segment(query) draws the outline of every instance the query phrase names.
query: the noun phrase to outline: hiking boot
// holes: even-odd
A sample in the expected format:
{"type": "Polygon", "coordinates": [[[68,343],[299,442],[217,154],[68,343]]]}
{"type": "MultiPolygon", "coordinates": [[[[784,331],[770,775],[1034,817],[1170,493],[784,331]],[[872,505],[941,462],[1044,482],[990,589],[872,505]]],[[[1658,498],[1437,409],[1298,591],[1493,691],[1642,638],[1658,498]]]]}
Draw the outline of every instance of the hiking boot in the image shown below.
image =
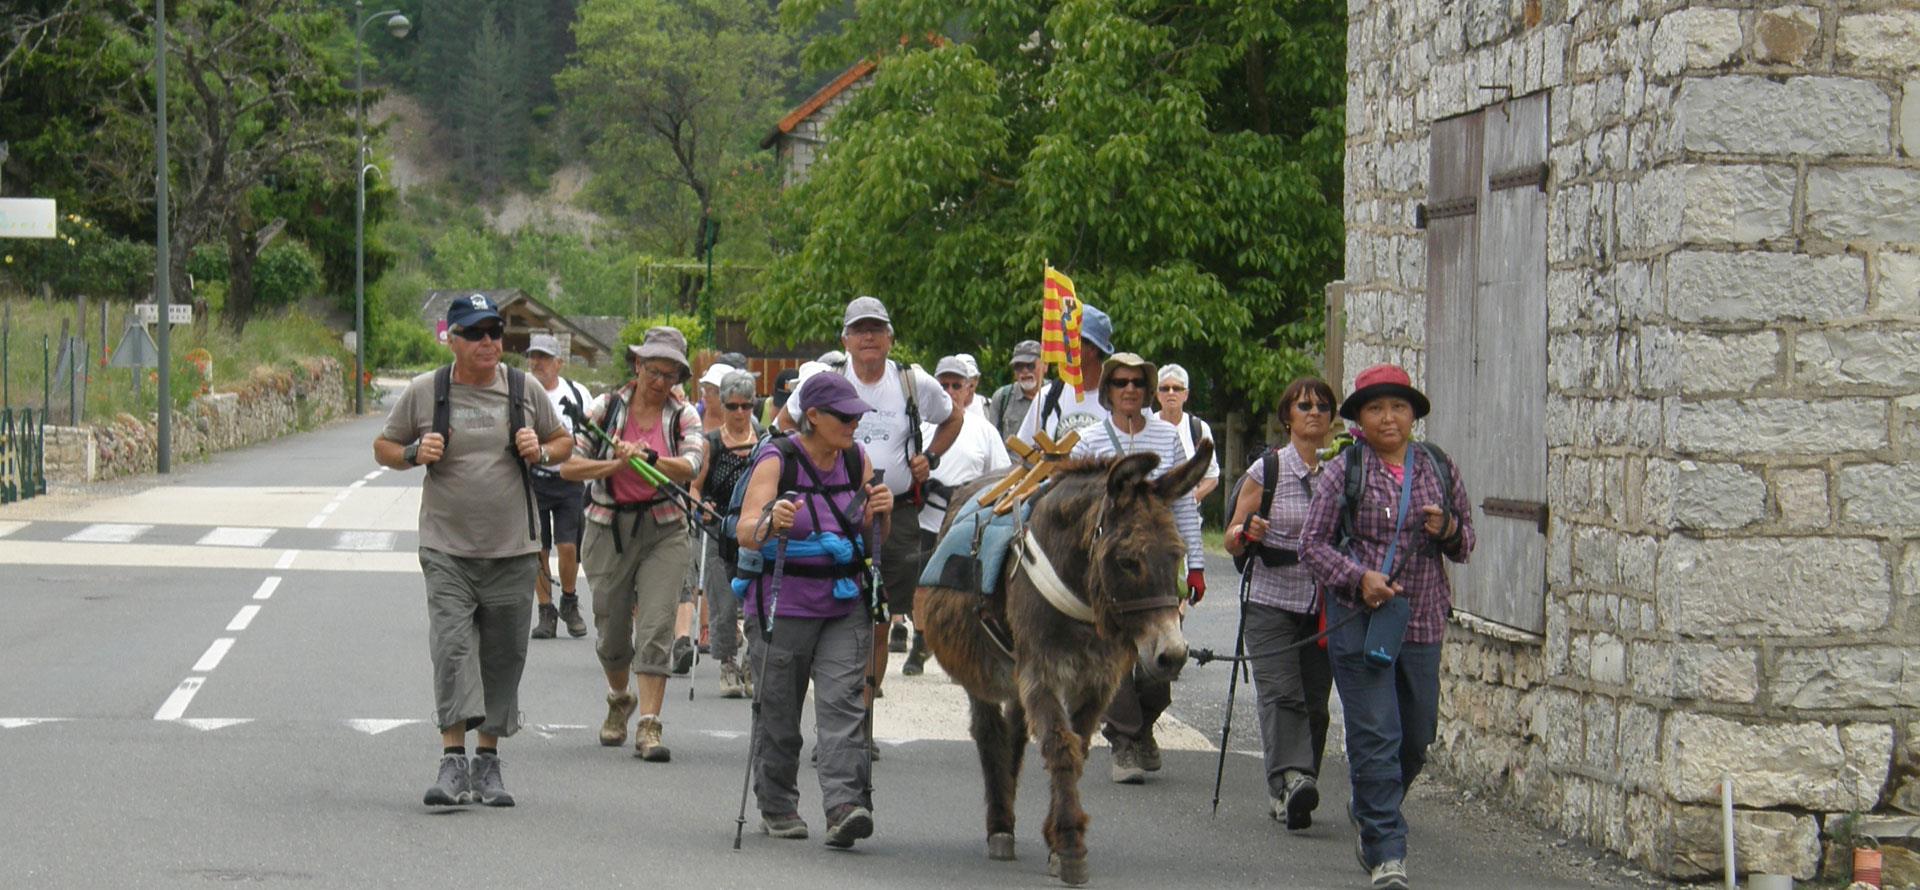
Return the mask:
{"type": "Polygon", "coordinates": [[[608,712],[599,734],[600,743],[604,746],[614,747],[624,745],[627,739],[627,721],[630,720],[637,706],[637,699],[632,693],[626,692],[615,693],[610,691],[607,696],[608,712]]]}
{"type": "Polygon", "coordinates": [[[1315,777],[1298,774],[1286,783],[1284,796],[1274,803],[1273,816],[1282,822],[1289,831],[1297,831],[1312,827],[1312,813],[1320,800],[1315,777]]]}
{"type": "Polygon", "coordinates": [[[796,813],[790,813],[778,815],[763,813],[761,825],[763,832],[772,837],[783,839],[804,839],[808,837],[808,827],[802,818],[796,813]]]}
{"type": "Polygon", "coordinates": [[[888,651],[894,653],[903,653],[909,650],[909,634],[905,623],[893,623],[889,635],[888,651]]]}
{"type": "Polygon", "coordinates": [[[642,718],[637,725],[635,745],[635,756],[647,762],[669,762],[671,757],[671,751],[661,743],[662,724],[655,718],[642,718]]]}
{"type": "Polygon", "coordinates": [[[1370,873],[1372,890],[1408,890],[1410,885],[1404,861],[1400,859],[1389,859],[1375,866],[1370,873]]]}
{"type": "Polygon", "coordinates": [[[558,610],[550,603],[538,604],[538,616],[531,633],[531,639],[553,639],[556,635],[556,624],[558,617],[558,610]]]}
{"type": "Polygon", "coordinates": [[[559,609],[559,618],[565,625],[570,636],[576,638],[584,637],[588,632],[588,628],[580,613],[578,597],[574,595],[563,595],[559,609]]]}
{"type": "Polygon", "coordinates": [[[501,772],[502,761],[496,755],[483,753],[473,758],[471,780],[474,787],[473,797],[484,805],[494,807],[514,807],[514,797],[505,789],[501,772]]]}
{"type": "Polygon", "coordinates": [[[1111,782],[1122,784],[1140,784],[1144,782],[1145,770],[1140,766],[1136,748],[1132,740],[1121,738],[1111,739],[1112,748],[1110,774],[1111,782]]]}
{"type": "Polygon", "coordinates": [[[922,675],[929,654],[925,646],[923,633],[916,630],[911,634],[911,644],[906,658],[902,668],[903,675],[912,676],[922,675]]]}
{"type": "Polygon", "coordinates": [[[829,812],[825,843],[829,846],[842,849],[851,848],[856,840],[864,839],[872,836],[874,825],[871,812],[864,807],[852,804],[842,804],[829,812]]]}
{"type": "Polygon", "coordinates": [[[472,801],[472,788],[467,758],[461,754],[444,754],[441,760],[437,781],[426,791],[423,803],[429,806],[449,806],[466,804],[472,801]]]}
{"type": "Polygon", "coordinates": [[[751,664],[743,661],[739,666],[740,673],[745,697],[749,698],[753,698],[755,694],[754,679],[751,664]]]}
{"type": "Polygon", "coordinates": [[[671,672],[675,675],[685,675],[689,673],[695,656],[695,650],[690,637],[684,635],[676,638],[671,648],[671,672]]]}
{"type": "Polygon", "coordinates": [[[1135,755],[1140,768],[1147,772],[1158,772],[1162,767],[1162,761],[1161,750],[1150,730],[1135,744],[1135,755]]]}
{"type": "Polygon", "coordinates": [[[732,660],[722,662],[720,670],[720,694],[722,698],[740,699],[748,695],[744,677],[740,669],[732,660]]]}

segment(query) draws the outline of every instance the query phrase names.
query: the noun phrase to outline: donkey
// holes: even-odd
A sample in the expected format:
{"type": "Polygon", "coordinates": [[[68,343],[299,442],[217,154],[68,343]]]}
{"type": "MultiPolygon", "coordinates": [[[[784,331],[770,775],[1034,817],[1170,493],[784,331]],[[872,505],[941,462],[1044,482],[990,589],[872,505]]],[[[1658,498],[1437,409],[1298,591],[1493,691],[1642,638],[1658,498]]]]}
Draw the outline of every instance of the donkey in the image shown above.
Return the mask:
{"type": "MultiPolygon", "coordinates": [[[[1072,886],[1089,880],[1085,834],[1088,817],[1081,807],[1078,786],[1091,738],[1125,672],[1137,668],[1162,679],[1176,677],[1188,657],[1176,594],[1185,572],[1184,546],[1172,516],[1173,499],[1187,496],[1203,478],[1213,452],[1211,442],[1202,442],[1191,459],[1154,481],[1147,478],[1160,459],[1149,453],[1068,464],[1032,502],[1027,545],[1036,547],[1053,572],[1022,565],[1019,540],[1007,559],[998,593],[990,598],[971,591],[922,586],[917,592],[916,624],[944,670],[968,692],[972,731],[985,779],[988,856],[995,860],[1014,860],[1014,807],[1016,787],[1029,732],[1036,738],[1051,780],[1051,803],[1042,832],[1049,849],[1049,872],[1072,886]],[[1074,618],[1050,601],[1038,585],[1065,589],[1074,618]]],[[[990,476],[961,489],[951,501],[959,506],[996,481],[990,476]]]]}

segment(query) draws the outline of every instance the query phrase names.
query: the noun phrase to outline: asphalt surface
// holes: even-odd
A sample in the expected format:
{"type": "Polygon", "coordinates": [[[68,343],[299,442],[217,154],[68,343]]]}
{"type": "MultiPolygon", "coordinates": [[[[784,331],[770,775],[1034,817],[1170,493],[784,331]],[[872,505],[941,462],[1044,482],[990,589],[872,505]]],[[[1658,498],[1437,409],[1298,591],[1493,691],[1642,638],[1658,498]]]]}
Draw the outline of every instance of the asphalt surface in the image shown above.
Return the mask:
{"type": "MultiPolygon", "coordinates": [[[[466,883],[481,886],[1051,887],[1039,827],[1047,798],[1038,752],[1029,749],[1019,806],[1018,862],[986,860],[981,785],[959,692],[938,673],[891,679],[876,720],[885,758],[875,766],[877,836],[847,853],[823,848],[817,786],[803,768],[802,808],[816,839],[784,842],[757,834],[751,808],[742,851],[731,850],[746,750],[747,702],[717,698],[717,671],[704,662],[695,681],[673,680],[663,715],[672,764],[646,764],[595,741],[605,693],[590,639],[533,641],[521,698],[529,728],[503,745],[505,776],[518,807],[429,809],[419,802],[437,767],[422,585],[413,548],[419,474],[376,472],[369,449],[380,422],[370,417],[179,468],[175,474],[64,492],[0,509],[0,886],[192,887],[215,883],[326,886],[466,883]]],[[[1110,785],[1105,750],[1095,749],[1083,785],[1094,887],[1365,887],[1340,810],[1346,798],[1343,762],[1331,755],[1315,827],[1290,835],[1268,818],[1250,687],[1241,686],[1218,816],[1210,816],[1215,753],[1229,673],[1218,664],[1189,667],[1161,729],[1167,765],[1142,787],[1110,785]]],[[[1508,819],[1436,782],[1422,782],[1409,805],[1414,886],[1428,888],[1642,886],[1613,861],[1508,819]]],[[[1209,572],[1216,589],[1188,622],[1193,645],[1232,648],[1231,569],[1223,563],[1209,572]]]]}

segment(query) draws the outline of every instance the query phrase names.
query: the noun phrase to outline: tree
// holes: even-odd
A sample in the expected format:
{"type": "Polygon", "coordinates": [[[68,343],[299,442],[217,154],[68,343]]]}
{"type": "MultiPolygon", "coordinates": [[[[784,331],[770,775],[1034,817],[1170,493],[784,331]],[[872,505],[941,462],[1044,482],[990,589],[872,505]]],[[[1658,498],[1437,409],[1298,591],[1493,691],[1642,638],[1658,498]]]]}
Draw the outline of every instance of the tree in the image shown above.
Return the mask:
{"type": "MultiPolygon", "coordinates": [[[[788,44],[775,27],[764,0],[583,0],[574,29],[577,53],[556,80],[573,118],[588,129],[590,153],[600,174],[591,186],[601,207],[636,223],[644,249],[669,255],[693,256],[704,218],[724,221],[730,243],[738,237],[722,199],[729,191],[751,201],[751,183],[723,182],[744,169],[751,171],[758,138],[778,115],[788,44]]],[[[679,299],[687,310],[703,281],[698,274],[680,274],[679,299]]]]}
{"type": "MultiPolygon", "coordinates": [[[[1074,277],[1083,298],[1113,314],[1118,346],[1165,362],[1179,360],[1205,381],[1214,405],[1271,404],[1291,376],[1310,370],[1320,327],[1322,287],[1340,274],[1345,4],[1328,0],[1247,0],[1231,3],[1174,4],[1147,0],[968,0],[937,4],[914,0],[867,0],[839,29],[808,46],[807,60],[822,69],[878,58],[875,80],[837,117],[825,155],[786,200],[796,220],[789,250],[775,263],[756,313],[759,337],[797,341],[832,335],[847,297],[866,292],[886,298],[904,340],[981,354],[983,366],[1004,359],[1015,340],[1038,336],[1041,270],[1047,261],[1074,277]],[[919,35],[971,35],[949,41],[919,35]]],[[[834,0],[791,0],[781,8],[791,28],[840,8],[834,0]]]]}

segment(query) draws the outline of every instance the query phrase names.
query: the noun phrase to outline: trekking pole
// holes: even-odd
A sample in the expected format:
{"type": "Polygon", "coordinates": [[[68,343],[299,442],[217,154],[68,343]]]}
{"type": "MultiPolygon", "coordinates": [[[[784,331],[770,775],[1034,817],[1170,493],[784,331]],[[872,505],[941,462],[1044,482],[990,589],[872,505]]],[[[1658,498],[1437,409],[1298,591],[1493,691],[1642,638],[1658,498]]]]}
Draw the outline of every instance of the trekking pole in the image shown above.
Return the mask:
{"type": "Polygon", "coordinates": [[[702,615],[705,593],[704,589],[707,566],[707,542],[702,538],[695,536],[694,545],[700,548],[696,583],[692,597],[693,613],[690,634],[694,642],[694,655],[689,671],[688,701],[693,701],[695,697],[695,683],[700,656],[698,641],[702,630],[706,625],[702,615]]]}
{"type": "MultiPolygon", "coordinates": [[[[716,535],[710,524],[717,528],[723,519],[718,513],[708,508],[682,486],[672,480],[657,468],[638,457],[628,459],[628,465],[647,482],[685,513],[698,531],[709,537],[716,535]]],[[[616,443],[606,431],[590,419],[579,404],[569,399],[562,399],[562,410],[575,421],[577,430],[583,430],[593,439],[611,451],[615,449],[616,443]]]]}
{"type": "MultiPolygon", "coordinates": [[[[755,679],[750,724],[750,742],[738,813],[733,848],[736,852],[741,849],[747,801],[758,751],[758,727],[761,717],[762,698],[766,685],[764,680],[777,610],[778,598],[786,564],[788,537],[784,530],[776,537],[774,565],[767,591],[767,615],[762,631],[759,673],[755,679]]],[[[798,494],[791,492],[781,494],[780,500],[798,500],[798,494]]]]}
{"type": "MultiPolygon", "coordinates": [[[[1240,677],[1240,664],[1236,663],[1230,675],[1228,695],[1222,725],[1220,746],[1217,758],[1211,816],[1217,817],[1224,766],[1231,729],[1235,698],[1240,677]]],[[[1235,658],[1244,654],[1244,634],[1253,562],[1249,559],[1242,574],[1239,589],[1239,614],[1236,632],[1235,658]]]]}
{"type": "MultiPolygon", "coordinates": [[[[877,532],[877,522],[870,515],[867,519],[866,540],[870,568],[869,595],[868,647],[866,653],[868,695],[866,712],[863,718],[864,753],[868,760],[867,794],[870,807],[872,794],[872,754],[874,747],[874,717],[881,678],[871,673],[878,626],[887,621],[884,600],[884,586],[881,580],[880,549],[884,544],[877,532]]],[[[885,470],[874,469],[871,484],[884,485],[885,470]]],[[[865,499],[865,488],[861,487],[859,497],[865,499]]]]}

